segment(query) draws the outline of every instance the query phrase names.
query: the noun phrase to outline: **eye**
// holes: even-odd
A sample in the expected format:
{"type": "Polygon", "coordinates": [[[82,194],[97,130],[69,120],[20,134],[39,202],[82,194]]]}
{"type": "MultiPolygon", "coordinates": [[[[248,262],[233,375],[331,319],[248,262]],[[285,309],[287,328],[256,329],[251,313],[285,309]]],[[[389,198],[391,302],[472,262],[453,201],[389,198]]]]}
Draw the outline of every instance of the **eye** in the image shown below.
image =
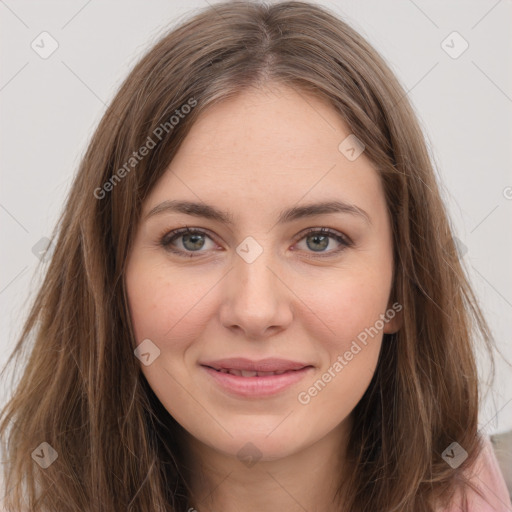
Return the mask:
{"type": "Polygon", "coordinates": [[[305,234],[303,233],[299,241],[305,240],[306,249],[310,249],[320,257],[328,257],[339,253],[352,245],[352,241],[348,237],[328,228],[311,228],[307,230],[305,234]],[[335,240],[339,247],[329,251],[324,250],[333,245],[330,241],[335,240]]]}
{"type": "MultiPolygon", "coordinates": [[[[214,245],[210,247],[210,250],[215,250],[215,244],[211,236],[206,232],[200,229],[185,227],[166,233],[160,240],[160,245],[168,251],[183,257],[196,257],[194,253],[206,252],[208,249],[207,239],[214,245]]],[[[309,250],[314,253],[319,257],[328,257],[337,254],[346,248],[351,246],[352,242],[348,237],[328,228],[310,228],[304,233],[302,233],[298,241],[304,240],[306,244],[306,251],[309,250]],[[332,245],[331,240],[336,240],[338,247],[329,251],[324,250],[332,245]]]]}
{"type": "Polygon", "coordinates": [[[167,250],[173,253],[186,257],[194,257],[193,252],[205,252],[200,250],[205,247],[208,248],[204,240],[208,239],[213,242],[212,238],[205,232],[201,230],[185,227],[172,231],[161,238],[160,244],[167,250]],[[178,239],[182,239],[179,243],[175,243],[178,239]]]}

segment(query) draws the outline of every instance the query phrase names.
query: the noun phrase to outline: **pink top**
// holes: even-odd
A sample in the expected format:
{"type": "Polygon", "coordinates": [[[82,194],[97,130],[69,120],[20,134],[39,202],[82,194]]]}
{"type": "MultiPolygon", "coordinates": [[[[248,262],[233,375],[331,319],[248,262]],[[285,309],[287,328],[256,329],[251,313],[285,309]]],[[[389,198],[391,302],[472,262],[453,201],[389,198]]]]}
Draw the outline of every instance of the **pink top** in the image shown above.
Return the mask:
{"type": "Polygon", "coordinates": [[[467,496],[466,500],[461,499],[460,492],[456,494],[451,506],[443,512],[512,512],[512,505],[509,492],[495,454],[492,444],[488,436],[483,437],[484,447],[479,457],[472,468],[467,473],[471,481],[482,493],[485,497],[485,499],[480,496],[470,488],[467,489],[467,496]]]}

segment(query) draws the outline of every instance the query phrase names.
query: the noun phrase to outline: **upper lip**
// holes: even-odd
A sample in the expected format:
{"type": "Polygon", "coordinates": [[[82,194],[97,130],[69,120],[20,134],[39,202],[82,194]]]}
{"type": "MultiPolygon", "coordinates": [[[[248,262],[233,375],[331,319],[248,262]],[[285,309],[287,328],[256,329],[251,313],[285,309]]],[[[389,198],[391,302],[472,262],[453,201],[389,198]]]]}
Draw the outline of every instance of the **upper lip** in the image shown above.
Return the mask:
{"type": "Polygon", "coordinates": [[[245,358],[226,358],[217,360],[202,362],[201,365],[208,366],[217,370],[223,369],[232,370],[258,371],[265,372],[272,372],[294,370],[298,370],[311,365],[307,363],[275,358],[268,358],[257,361],[255,361],[245,358]]]}

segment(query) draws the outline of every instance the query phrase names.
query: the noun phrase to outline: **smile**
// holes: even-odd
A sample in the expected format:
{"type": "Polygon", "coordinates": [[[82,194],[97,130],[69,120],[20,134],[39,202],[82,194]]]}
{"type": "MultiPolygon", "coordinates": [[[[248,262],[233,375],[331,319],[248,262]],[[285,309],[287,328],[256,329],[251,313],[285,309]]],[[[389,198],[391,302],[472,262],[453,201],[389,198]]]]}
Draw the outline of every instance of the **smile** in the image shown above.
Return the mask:
{"type": "Polygon", "coordinates": [[[226,368],[216,369],[209,366],[202,365],[199,367],[204,370],[208,377],[210,382],[214,384],[214,389],[217,389],[232,396],[247,398],[259,398],[276,396],[295,385],[307,375],[311,374],[314,370],[313,366],[306,366],[300,369],[292,370],[262,371],[230,369],[226,368]]]}

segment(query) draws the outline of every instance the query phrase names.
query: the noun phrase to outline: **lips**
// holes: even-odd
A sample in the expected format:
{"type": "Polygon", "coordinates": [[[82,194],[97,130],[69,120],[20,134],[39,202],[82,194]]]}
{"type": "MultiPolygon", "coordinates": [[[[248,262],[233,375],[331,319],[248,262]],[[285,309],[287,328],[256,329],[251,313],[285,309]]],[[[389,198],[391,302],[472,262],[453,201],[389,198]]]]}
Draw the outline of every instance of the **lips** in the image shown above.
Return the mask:
{"type": "Polygon", "coordinates": [[[201,362],[201,365],[209,367],[219,372],[244,377],[262,377],[282,374],[288,372],[300,370],[311,365],[307,363],[289,360],[273,358],[269,358],[257,361],[244,358],[228,358],[212,361],[201,362]]]}
{"type": "Polygon", "coordinates": [[[210,383],[214,384],[215,388],[237,398],[252,399],[260,399],[278,396],[286,390],[290,389],[307,376],[314,375],[315,367],[301,362],[273,359],[269,359],[258,361],[238,358],[236,359],[220,360],[201,363],[201,367],[205,372],[210,383]]]}

